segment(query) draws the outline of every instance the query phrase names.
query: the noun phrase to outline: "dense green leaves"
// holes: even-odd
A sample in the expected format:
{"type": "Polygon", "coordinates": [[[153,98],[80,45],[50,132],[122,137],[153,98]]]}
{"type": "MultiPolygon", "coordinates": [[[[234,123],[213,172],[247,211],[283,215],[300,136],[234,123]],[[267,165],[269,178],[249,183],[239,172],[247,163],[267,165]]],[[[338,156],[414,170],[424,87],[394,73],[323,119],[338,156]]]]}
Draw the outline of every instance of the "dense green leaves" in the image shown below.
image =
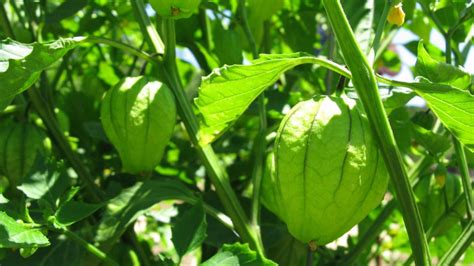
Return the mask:
{"type": "Polygon", "coordinates": [[[60,206],[55,215],[55,221],[58,225],[63,226],[68,226],[73,224],[84,219],[89,216],[95,212],[105,204],[91,204],[82,202],[74,201],[69,201],[60,206]]]}
{"type": "Polygon", "coordinates": [[[4,212],[0,212],[0,248],[28,248],[41,247],[49,245],[49,241],[43,234],[40,228],[35,228],[30,224],[23,224],[14,220],[14,219],[10,217],[4,212]]]}
{"type": "Polygon", "coordinates": [[[7,101],[19,93],[27,89],[31,86],[38,80],[40,73],[63,56],[67,51],[77,46],[80,41],[84,39],[82,36],[74,38],[60,39],[56,41],[47,43],[41,43],[25,44],[9,39],[4,40],[0,42],[0,79],[2,82],[0,85],[0,103],[7,101]]]}

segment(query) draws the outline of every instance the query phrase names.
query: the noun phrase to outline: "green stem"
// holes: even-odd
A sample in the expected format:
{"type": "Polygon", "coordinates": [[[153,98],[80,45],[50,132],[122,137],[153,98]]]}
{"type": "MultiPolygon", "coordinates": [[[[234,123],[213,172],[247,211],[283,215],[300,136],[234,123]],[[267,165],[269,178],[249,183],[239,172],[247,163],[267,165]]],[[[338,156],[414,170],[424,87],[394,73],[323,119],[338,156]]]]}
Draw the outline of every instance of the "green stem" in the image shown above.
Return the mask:
{"type": "MultiPolygon", "coordinates": [[[[260,234],[260,226],[259,228],[261,206],[260,201],[262,179],[264,172],[264,160],[266,145],[266,138],[267,123],[265,101],[265,97],[264,93],[261,93],[258,98],[257,103],[258,107],[259,125],[259,129],[254,141],[254,164],[252,172],[253,192],[251,210],[251,224],[258,234],[260,234]]],[[[243,0],[239,0],[239,9],[241,17],[241,21],[246,37],[249,42],[252,52],[253,58],[258,59],[258,48],[248,22],[247,13],[245,6],[247,1],[243,0]]]]}
{"type": "Polygon", "coordinates": [[[462,181],[465,196],[467,216],[471,221],[473,216],[472,197],[472,192],[471,179],[464,149],[461,143],[453,136],[453,142],[455,147],[455,151],[458,158],[458,160],[462,181]]]}
{"type": "Polygon", "coordinates": [[[374,54],[376,55],[379,48],[380,41],[384,31],[385,25],[389,11],[392,5],[392,0],[386,0],[385,3],[382,15],[381,16],[378,23],[375,35],[373,42],[373,46],[374,54]]]}
{"type": "Polygon", "coordinates": [[[456,241],[439,261],[439,265],[455,265],[464,252],[469,248],[474,240],[474,225],[472,219],[463,231],[460,236],[456,241]]]}
{"type": "Polygon", "coordinates": [[[79,236],[71,231],[70,232],[67,228],[62,232],[69,238],[75,241],[88,251],[88,252],[92,254],[98,258],[103,261],[108,265],[118,266],[119,264],[112,259],[105,253],[93,245],[89,243],[79,236]]]}
{"type": "Polygon", "coordinates": [[[122,50],[136,56],[150,62],[156,61],[153,57],[146,53],[134,47],[124,43],[109,39],[105,38],[92,36],[88,36],[82,41],[85,42],[101,44],[105,44],[122,50]]]}
{"type": "Polygon", "coordinates": [[[3,3],[0,2],[0,24],[2,27],[7,37],[9,37],[13,39],[15,39],[15,35],[13,31],[12,27],[10,23],[5,9],[3,3]]]}
{"type": "Polygon", "coordinates": [[[339,42],[340,47],[346,62],[352,74],[352,79],[355,87],[366,112],[376,139],[382,152],[386,166],[392,181],[405,223],[417,265],[431,265],[428,244],[424,232],[419,212],[416,204],[411,186],[399,151],[379,94],[375,75],[373,70],[357,43],[339,0],[323,0],[324,5],[330,22],[339,42]]]}
{"type": "Polygon", "coordinates": [[[355,246],[351,248],[349,252],[341,261],[337,262],[337,265],[352,265],[356,260],[359,256],[363,252],[369,249],[372,243],[383,230],[386,221],[390,216],[396,208],[396,201],[392,200],[386,204],[383,208],[380,214],[364,234],[360,238],[355,246]]]}
{"type": "MultiPolygon", "coordinates": [[[[236,230],[244,241],[249,243],[251,247],[258,252],[263,254],[263,248],[261,242],[249,224],[246,215],[235,194],[231,186],[226,173],[210,145],[201,146],[198,139],[199,123],[180,81],[176,64],[175,49],[176,45],[174,21],[166,19],[163,19],[162,23],[166,46],[166,52],[164,58],[163,70],[168,84],[172,89],[175,96],[178,102],[178,110],[191,140],[198,153],[199,157],[203,162],[209,176],[216,189],[216,191],[222,202],[234,225],[236,230]]],[[[143,5],[135,4],[143,1],[137,0],[136,3],[132,1],[134,9],[143,8],[143,5]]],[[[136,11],[139,20],[147,20],[141,12],[136,11]]],[[[148,31],[144,34],[150,34],[148,31]]],[[[152,45],[156,47],[159,45],[152,45]]]]}
{"type": "Polygon", "coordinates": [[[72,149],[68,141],[60,129],[60,128],[53,110],[42,96],[38,88],[34,87],[27,90],[33,105],[44,122],[53,139],[56,143],[61,151],[68,160],[72,167],[80,178],[85,182],[86,187],[94,202],[100,202],[102,197],[102,192],[99,187],[95,183],[90,173],[77,156],[72,149]]]}
{"type": "MultiPolygon", "coordinates": [[[[463,145],[458,141],[454,135],[452,137],[456,155],[457,155],[462,181],[466,202],[466,209],[469,220],[472,220],[472,215],[473,209],[472,205],[471,192],[472,192],[471,179],[469,172],[466,156],[463,145]]],[[[446,46],[446,63],[451,65],[451,34],[456,31],[451,31],[450,29],[449,34],[447,34],[445,38],[446,46]]]]}
{"type": "Polygon", "coordinates": [[[155,26],[151,22],[145,10],[145,6],[143,0],[131,0],[131,3],[136,16],[140,18],[138,21],[141,29],[152,49],[158,54],[164,54],[165,50],[165,47],[162,40],[157,32],[155,26]]]}

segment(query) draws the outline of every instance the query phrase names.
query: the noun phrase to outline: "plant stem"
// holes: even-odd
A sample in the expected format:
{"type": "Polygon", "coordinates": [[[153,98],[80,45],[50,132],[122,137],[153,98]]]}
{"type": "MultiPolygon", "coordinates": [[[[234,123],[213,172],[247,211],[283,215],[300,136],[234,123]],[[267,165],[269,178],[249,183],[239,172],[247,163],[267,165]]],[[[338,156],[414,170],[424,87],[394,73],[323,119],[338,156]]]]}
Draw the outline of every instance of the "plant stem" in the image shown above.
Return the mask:
{"type": "Polygon", "coordinates": [[[368,249],[372,244],[372,243],[382,231],[384,228],[385,222],[390,216],[396,208],[396,201],[392,200],[386,204],[383,208],[381,212],[376,219],[364,234],[360,238],[355,246],[351,248],[349,252],[341,261],[337,262],[337,265],[352,265],[361,253],[368,249]]]}
{"type": "Polygon", "coordinates": [[[471,178],[469,172],[466,156],[463,146],[453,135],[452,137],[455,148],[455,152],[458,158],[458,160],[462,181],[465,196],[467,216],[470,221],[473,217],[472,197],[472,193],[471,178]]]}
{"type": "Polygon", "coordinates": [[[15,39],[15,35],[13,31],[12,27],[10,23],[5,9],[3,3],[0,2],[0,24],[2,27],[4,31],[6,36],[11,38],[14,39],[15,39]]]}
{"type": "Polygon", "coordinates": [[[471,220],[456,241],[439,261],[439,265],[455,265],[455,264],[466,250],[469,248],[474,240],[474,222],[471,220]]]}
{"type": "MultiPolygon", "coordinates": [[[[191,140],[197,151],[200,158],[203,162],[209,176],[216,189],[216,191],[242,240],[249,243],[251,247],[263,255],[263,248],[257,234],[252,230],[245,213],[237,198],[231,186],[226,173],[219,161],[211,146],[207,145],[201,146],[198,136],[199,128],[199,123],[180,81],[179,75],[176,64],[176,58],[175,51],[176,45],[174,20],[162,19],[162,30],[165,37],[165,50],[164,63],[161,69],[164,73],[167,83],[171,88],[178,102],[178,110],[191,140]]],[[[138,19],[142,24],[147,19],[146,15],[138,10],[135,10],[138,19]]],[[[132,1],[132,5],[134,9],[145,8],[141,0],[132,1]]],[[[149,28],[144,34],[158,35],[154,28],[149,28]]],[[[154,44],[156,52],[160,52],[156,48],[159,44],[154,44]]],[[[151,42],[155,42],[154,38],[149,38],[151,42]]]]}
{"type": "MultiPolygon", "coordinates": [[[[392,5],[392,0],[386,0],[385,2],[383,11],[378,23],[375,35],[372,46],[374,51],[374,55],[377,55],[377,53],[381,39],[385,26],[385,25],[389,11],[392,5]]],[[[374,62],[375,64],[375,59],[374,62]]]]}
{"type": "Polygon", "coordinates": [[[102,198],[102,192],[99,187],[95,184],[91,175],[72,149],[67,139],[61,131],[55,115],[47,102],[42,96],[38,88],[34,87],[27,90],[33,105],[44,122],[53,139],[60,150],[68,160],[72,167],[80,178],[85,182],[86,188],[94,202],[100,202],[102,198]]]}
{"type": "MultiPolygon", "coordinates": [[[[260,235],[260,213],[261,207],[260,202],[261,188],[264,171],[264,166],[265,160],[264,160],[266,145],[266,138],[267,123],[265,101],[265,96],[263,92],[258,97],[257,101],[259,121],[259,129],[254,141],[254,164],[252,172],[253,190],[251,210],[251,223],[255,231],[260,235]]],[[[258,59],[258,48],[248,22],[247,13],[245,6],[247,1],[243,0],[239,0],[239,10],[241,17],[242,26],[244,30],[246,37],[249,42],[252,52],[253,58],[258,59]]]]}
{"type": "Polygon", "coordinates": [[[131,0],[131,3],[136,16],[140,18],[138,22],[143,33],[145,38],[146,38],[154,51],[159,54],[164,54],[165,50],[165,47],[163,42],[155,27],[151,22],[145,10],[145,6],[142,0],[131,0]]]}
{"type": "Polygon", "coordinates": [[[98,258],[103,261],[108,265],[118,266],[119,264],[112,259],[105,253],[93,245],[89,243],[76,234],[71,231],[70,232],[67,228],[62,232],[69,238],[75,241],[88,251],[88,252],[92,254],[98,258]]]}
{"type": "MultiPolygon", "coordinates": [[[[467,215],[470,221],[473,216],[472,197],[471,199],[472,193],[471,178],[469,172],[469,168],[468,168],[466,156],[463,145],[459,142],[453,134],[452,138],[455,149],[455,152],[457,156],[460,171],[462,179],[463,188],[465,192],[466,206],[467,215]]],[[[446,63],[451,65],[451,54],[452,50],[451,45],[451,35],[453,31],[449,30],[450,33],[445,36],[446,50],[446,63]]]]}
{"type": "Polygon", "coordinates": [[[88,36],[82,41],[85,42],[101,44],[105,44],[122,50],[136,56],[150,62],[156,61],[153,57],[146,53],[134,47],[124,43],[109,39],[105,38],[92,36],[88,36]]]}
{"type": "Polygon", "coordinates": [[[353,33],[341,6],[340,1],[336,0],[323,0],[324,5],[334,32],[339,42],[340,47],[346,62],[352,74],[352,80],[367,114],[370,124],[383,155],[386,166],[391,178],[406,226],[415,260],[417,265],[431,265],[429,250],[420,216],[403,162],[399,151],[379,94],[375,75],[373,70],[357,43],[353,33]]]}

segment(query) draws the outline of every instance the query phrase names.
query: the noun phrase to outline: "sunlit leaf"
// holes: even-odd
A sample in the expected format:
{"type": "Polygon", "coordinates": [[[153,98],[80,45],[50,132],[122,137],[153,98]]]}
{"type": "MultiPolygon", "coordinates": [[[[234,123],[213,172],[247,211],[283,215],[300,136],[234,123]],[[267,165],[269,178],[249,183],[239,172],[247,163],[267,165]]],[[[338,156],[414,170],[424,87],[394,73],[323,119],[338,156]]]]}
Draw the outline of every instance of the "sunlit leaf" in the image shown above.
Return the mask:
{"type": "Polygon", "coordinates": [[[27,89],[37,81],[42,71],[58,60],[68,51],[76,47],[79,42],[85,38],[82,37],[77,37],[73,38],[61,39],[53,42],[43,43],[24,44],[10,39],[0,40],[0,81],[0,103],[10,100],[16,95],[27,89]]]}
{"type": "Polygon", "coordinates": [[[404,83],[406,86],[411,88],[426,101],[430,108],[447,128],[451,131],[454,136],[470,150],[474,150],[474,96],[467,91],[454,88],[448,85],[432,83],[423,78],[419,79],[424,82],[408,83],[404,83]]]}
{"type": "Polygon", "coordinates": [[[422,76],[434,83],[446,84],[451,86],[462,90],[467,89],[472,85],[471,79],[471,75],[466,71],[462,69],[446,63],[435,60],[430,55],[425,49],[421,41],[418,46],[418,56],[417,61],[415,67],[415,71],[417,75],[422,76]]]}
{"type": "Polygon", "coordinates": [[[22,224],[16,221],[12,218],[8,216],[5,212],[0,212],[0,248],[18,248],[41,247],[47,246],[50,244],[47,238],[43,234],[39,228],[31,228],[31,226],[27,224],[22,224]]]}
{"type": "Polygon", "coordinates": [[[303,64],[319,64],[334,71],[348,73],[344,67],[323,58],[319,58],[299,53],[292,54],[270,55],[261,55],[260,59],[256,60],[250,65],[239,65],[225,66],[215,70],[208,76],[203,79],[198,98],[194,101],[201,113],[203,120],[201,124],[200,135],[200,139],[202,143],[209,143],[215,140],[219,136],[233,123],[240,117],[254,100],[269,86],[276,82],[284,72],[296,66],[303,64]]]}

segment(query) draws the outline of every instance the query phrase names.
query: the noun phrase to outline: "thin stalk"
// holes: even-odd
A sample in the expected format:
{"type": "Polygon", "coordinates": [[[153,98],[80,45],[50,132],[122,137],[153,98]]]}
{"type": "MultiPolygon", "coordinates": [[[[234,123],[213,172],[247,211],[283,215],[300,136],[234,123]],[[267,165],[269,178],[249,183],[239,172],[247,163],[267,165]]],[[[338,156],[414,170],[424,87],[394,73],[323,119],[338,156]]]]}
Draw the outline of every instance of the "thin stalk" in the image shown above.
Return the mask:
{"type": "Polygon", "coordinates": [[[120,265],[116,262],[105,253],[93,245],[89,243],[79,236],[71,231],[70,231],[66,229],[62,232],[69,238],[75,241],[90,253],[101,260],[108,265],[116,266],[120,265]]]}
{"type": "Polygon", "coordinates": [[[10,23],[5,9],[3,3],[0,3],[0,24],[2,27],[7,37],[9,37],[13,39],[15,39],[15,35],[13,31],[12,27],[10,23]]]}
{"type": "Polygon", "coordinates": [[[396,201],[392,200],[386,204],[379,215],[366,232],[358,241],[354,247],[350,249],[349,253],[345,256],[344,256],[342,260],[337,262],[337,265],[352,265],[360,255],[372,245],[372,243],[382,231],[384,227],[386,220],[389,218],[396,208],[396,201]]]}
{"type": "Polygon", "coordinates": [[[472,220],[469,223],[463,231],[460,236],[456,241],[440,260],[438,265],[455,265],[458,260],[471,245],[474,240],[474,225],[472,220]]]}
{"type": "Polygon", "coordinates": [[[95,184],[91,175],[72,149],[68,141],[60,129],[58,122],[52,110],[46,101],[42,96],[37,87],[33,87],[28,90],[28,92],[30,99],[41,118],[44,122],[53,139],[57,144],[60,150],[68,160],[74,170],[84,183],[87,190],[92,198],[94,202],[100,202],[102,197],[102,192],[99,187],[95,184]]]}
{"type": "MultiPolygon", "coordinates": [[[[259,122],[259,129],[254,141],[254,165],[252,170],[253,192],[251,210],[251,223],[256,232],[260,235],[260,213],[261,209],[260,200],[262,180],[264,172],[264,166],[265,160],[264,160],[266,145],[266,137],[267,123],[265,101],[265,96],[262,92],[257,99],[259,122]]],[[[258,48],[248,22],[247,13],[245,6],[247,1],[243,0],[239,0],[239,10],[241,18],[241,22],[247,39],[249,42],[252,52],[253,58],[258,59],[258,48]]]]}
{"type": "MultiPolygon", "coordinates": [[[[444,225],[446,220],[452,218],[454,212],[455,214],[457,209],[459,209],[462,204],[464,204],[464,195],[459,195],[458,197],[446,211],[440,216],[435,221],[426,232],[427,238],[429,240],[430,240],[435,236],[434,234],[440,230],[444,225]]],[[[413,260],[413,256],[411,255],[404,263],[403,265],[407,266],[411,265],[413,260]]]]}
{"type": "Polygon", "coordinates": [[[110,46],[115,47],[131,54],[138,57],[151,62],[155,61],[155,59],[150,55],[134,47],[124,43],[109,39],[105,38],[92,36],[88,36],[82,41],[85,42],[101,44],[105,44],[110,46]]]}
{"type": "Polygon", "coordinates": [[[383,11],[376,29],[375,37],[374,38],[372,48],[373,46],[374,54],[376,55],[378,50],[385,26],[385,25],[389,11],[392,5],[392,0],[386,0],[385,2],[383,11]]]}
{"type": "Polygon", "coordinates": [[[465,152],[462,144],[453,136],[453,141],[455,148],[455,152],[458,158],[458,160],[462,181],[465,196],[467,216],[470,221],[473,217],[472,197],[472,193],[471,178],[470,176],[465,152]]]}
{"type": "Polygon", "coordinates": [[[165,50],[165,47],[163,42],[155,27],[151,22],[145,10],[145,6],[143,0],[131,0],[131,2],[134,12],[136,12],[136,16],[140,18],[138,21],[141,29],[147,40],[150,45],[157,54],[164,54],[165,50]]]}
{"type": "MultiPolygon", "coordinates": [[[[472,213],[473,211],[471,193],[472,192],[471,179],[469,172],[466,156],[463,145],[459,142],[453,134],[452,138],[458,160],[459,167],[462,179],[463,188],[465,192],[466,204],[466,209],[469,220],[472,220],[473,215],[472,213]]],[[[450,33],[446,35],[445,39],[446,45],[446,63],[451,65],[451,35],[455,30],[453,31],[449,31],[450,33]]],[[[456,26],[454,29],[458,28],[456,26]]]]}
{"type": "MultiPolygon", "coordinates": [[[[199,123],[181,83],[176,64],[176,60],[175,49],[176,45],[174,21],[163,19],[162,23],[166,46],[163,68],[160,68],[164,73],[168,84],[173,91],[178,103],[178,110],[190,138],[199,155],[207,171],[209,178],[214,185],[217,193],[224,207],[232,220],[236,230],[239,234],[243,241],[248,242],[253,249],[262,254],[263,254],[263,246],[256,233],[252,230],[245,213],[237,198],[231,186],[227,175],[219,161],[211,146],[207,145],[201,146],[198,139],[199,123]]],[[[138,20],[142,23],[148,19],[141,11],[135,10],[138,20]]],[[[141,0],[132,1],[132,5],[134,9],[145,8],[141,0]]],[[[153,28],[151,34],[148,30],[143,34],[151,35],[159,35],[153,28]]],[[[158,43],[151,46],[157,51],[158,43]]]]}
{"type": "Polygon", "coordinates": [[[357,43],[339,0],[323,0],[326,11],[334,32],[339,41],[339,45],[344,56],[346,63],[351,71],[354,85],[366,112],[374,134],[382,153],[386,166],[391,178],[406,226],[410,241],[417,265],[431,265],[428,244],[424,232],[420,216],[409,181],[406,170],[403,165],[402,159],[399,151],[379,94],[375,75],[373,70],[357,43]]]}

